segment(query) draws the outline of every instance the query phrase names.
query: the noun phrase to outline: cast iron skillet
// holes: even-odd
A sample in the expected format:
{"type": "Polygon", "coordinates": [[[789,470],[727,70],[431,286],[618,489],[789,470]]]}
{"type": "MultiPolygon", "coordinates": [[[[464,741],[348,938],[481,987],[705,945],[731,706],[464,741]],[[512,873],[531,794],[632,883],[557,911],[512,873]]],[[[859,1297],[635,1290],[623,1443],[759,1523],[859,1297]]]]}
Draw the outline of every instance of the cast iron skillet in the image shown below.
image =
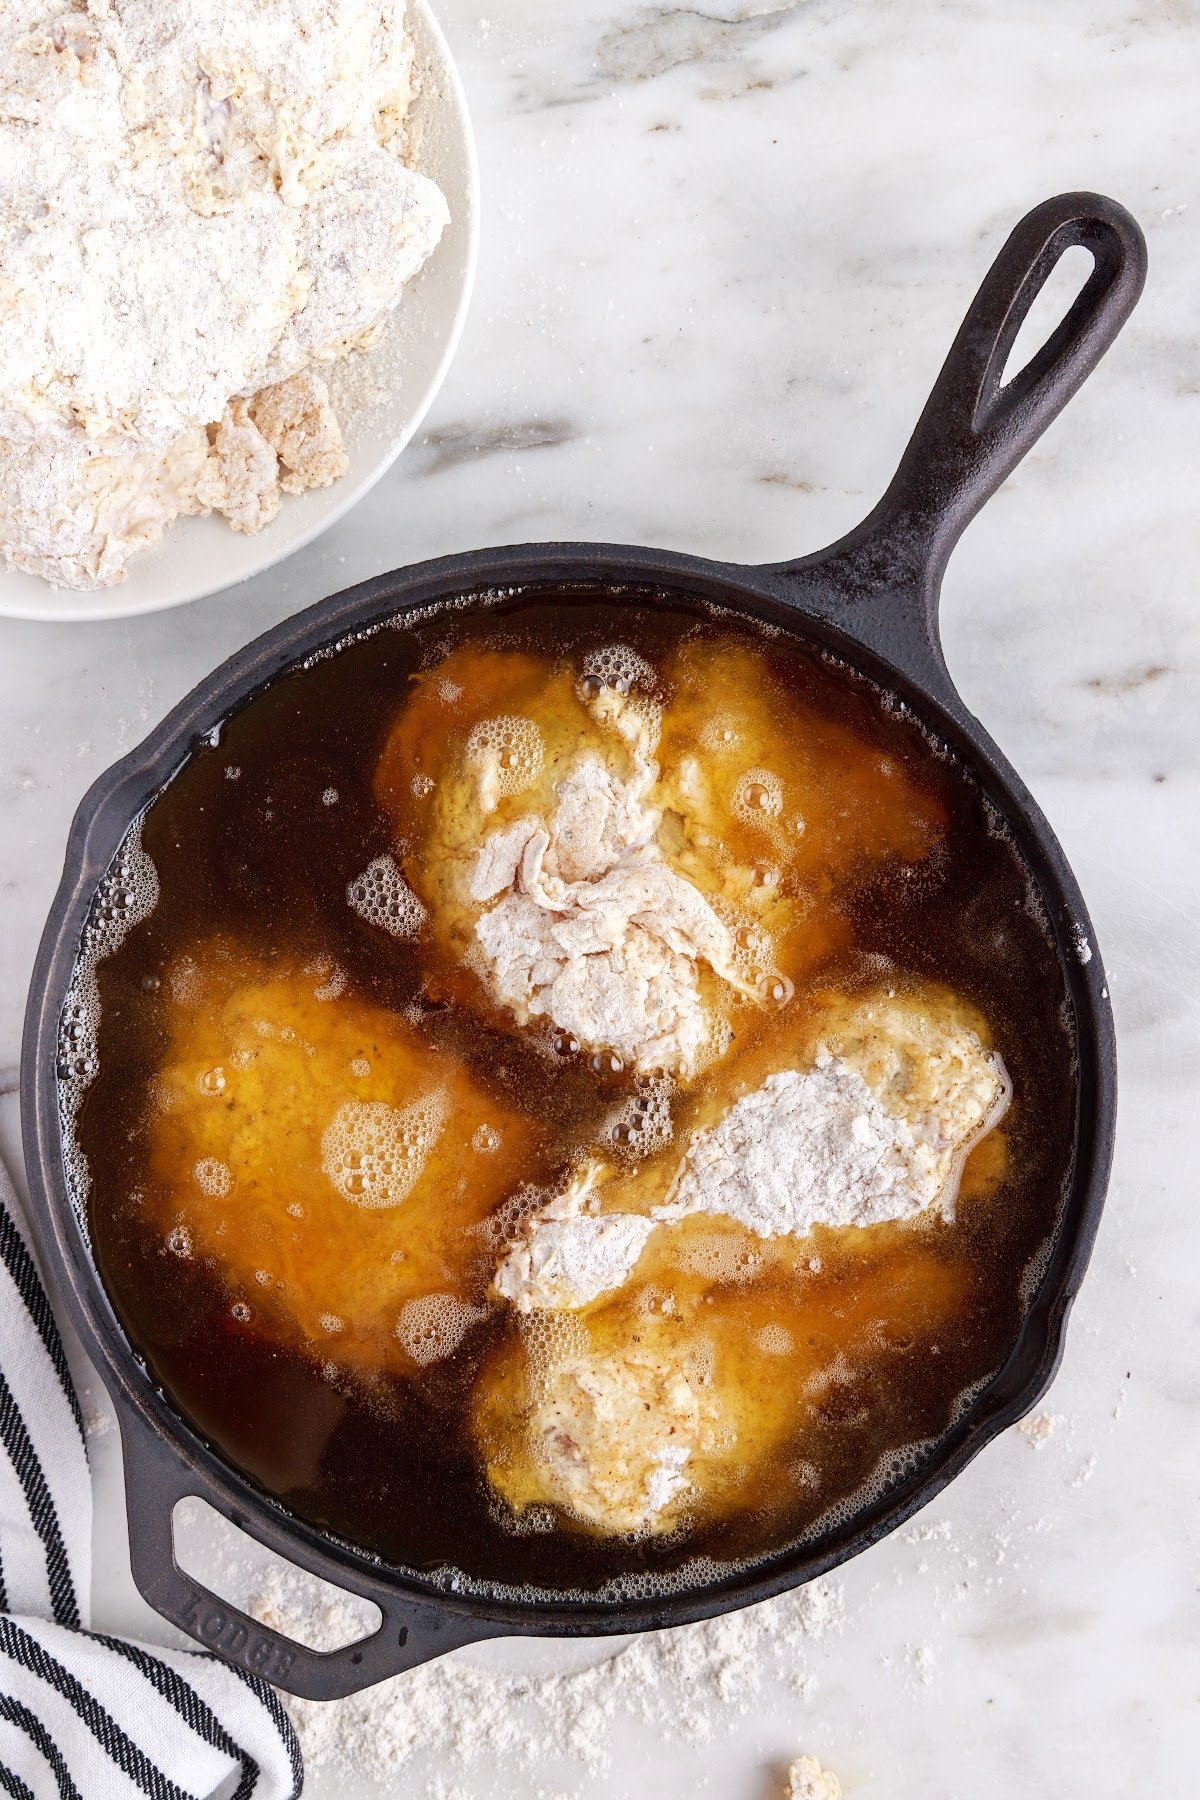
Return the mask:
{"type": "Polygon", "coordinates": [[[211,1649],[297,1694],[326,1699],[352,1692],[469,1641],[495,1635],[624,1633],[717,1615],[807,1581],[875,1542],[938,1493],[986,1443],[1038,1401],[1059,1361],[1067,1312],[1081,1282],[1099,1220],[1111,1159],[1116,1093],[1114,1038],[1103,972],[1081,896],[1059,846],[1025,786],[957,695],[940,650],[937,613],[941,574],[958,535],[1093,369],[1134,307],[1145,279],[1146,247],[1135,221],[1112,200],[1080,192],[1046,201],[1018,224],[975,297],[889,490],[865,522],[829,549],[792,563],[743,568],[648,549],[574,544],[492,549],[393,572],[314,605],[238,653],[183,701],[145,742],[94,784],[72,824],[64,875],[39,949],[28,1008],[22,1060],[23,1131],[35,1229],[64,1307],[115,1401],[123,1435],[133,1576],[152,1606],[211,1649]],[[205,1445],[156,1387],[122,1331],[96,1273],[67,1188],[55,1090],[60,1020],[90,903],[129,825],[202,737],[283,670],[370,623],[452,597],[557,584],[569,589],[650,590],[720,605],[772,622],[838,654],[899,697],[959,756],[1005,819],[1039,886],[1056,941],[1078,1042],[1079,1082],[1074,1148],[1059,1224],[1012,1356],[920,1465],[846,1523],[718,1584],[641,1600],[482,1598],[386,1565],[291,1516],[205,1445]],[[288,1641],[213,1596],[174,1561],[173,1506],[197,1494],[261,1542],[309,1571],[377,1603],[383,1620],[375,1635],[326,1655],[288,1641]],[[1059,327],[1029,364],[1004,387],[1000,381],[1021,321],[1062,251],[1078,244],[1092,252],[1095,269],[1059,327]]]}

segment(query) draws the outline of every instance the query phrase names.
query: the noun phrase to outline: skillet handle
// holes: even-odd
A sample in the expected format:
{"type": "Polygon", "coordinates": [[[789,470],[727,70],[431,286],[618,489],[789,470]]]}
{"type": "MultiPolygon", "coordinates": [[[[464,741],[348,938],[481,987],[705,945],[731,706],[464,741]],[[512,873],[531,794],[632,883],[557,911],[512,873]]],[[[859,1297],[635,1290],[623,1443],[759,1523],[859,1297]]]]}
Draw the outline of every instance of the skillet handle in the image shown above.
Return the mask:
{"type": "Polygon", "coordinates": [[[838,543],[819,553],[767,569],[782,598],[831,621],[948,699],[955,695],[941,652],[937,613],[941,579],[950,553],[966,525],[1072,397],[1115,339],[1140,296],[1148,267],[1145,240],[1133,216],[1109,197],[1072,192],[1047,200],[1025,216],[1013,230],[973,299],[887,492],[865,520],[838,543]],[[1095,268],[1060,324],[1023,369],[1002,386],[1002,376],[1016,337],[1038,293],[1065,250],[1078,244],[1092,252],[1095,268]]]}
{"type": "MultiPolygon", "coordinates": [[[[389,1593],[383,1583],[365,1585],[360,1592],[379,1607],[383,1619],[374,1634],[330,1652],[314,1651],[217,1596],[179,1565],[174,1549],[173,1514],[179,1500],[199,1496],[278,1555],[295,1560],[295,1550],[235,1510],[148,1425],[119,1406],[124,1464],[131,1567],[136,1586],[150,1606],[217,1657],[300,1698],[326,1700],[345,1697],[464,1645],[503,1633],[506,1628],[484,1617],[467,1617],[444,1610],[434,1600],[424,1603],[389,1593]]],[[[360,1591],[341,1569],[320,1569],[321,1576],[343,1590],[360,1591]]]]}
{"type": "Polygon", "coordinates": [[[938,575],[962,530],[1070,400],[1112,344],[1140,296],[1147,274],[1145,237],[1129,212],[1105,196],[1075,192],[1047,200],[1020,220],[997,257],[970,306],[879,510],[893,527],[917,538],[938,575]],[[1094,256],[1093,271],[1061,322],[1029,362],[1002,387],[1001,382],[1014,342],[1031,306],[1063,252],[1076,245],[1094,256]]]}

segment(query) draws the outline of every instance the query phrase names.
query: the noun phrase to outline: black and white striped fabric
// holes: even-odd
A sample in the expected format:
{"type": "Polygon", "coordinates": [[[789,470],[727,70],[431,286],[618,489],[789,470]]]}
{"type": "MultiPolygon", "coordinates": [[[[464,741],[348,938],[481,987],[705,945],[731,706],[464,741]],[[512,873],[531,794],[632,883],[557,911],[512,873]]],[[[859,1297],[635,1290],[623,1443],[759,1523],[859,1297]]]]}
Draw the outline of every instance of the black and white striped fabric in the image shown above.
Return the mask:
{"type": "Polygon", "coordinates": [[[61,1340],[24,1231],[11,1181],[0,1165],[0,1794],[28,1800],[293,1800],[304,1786],[296,1734],[269,1685],[199,1652],[153,1650],[89,1629],[92,1508],[83,1421],[61,1340]]]}

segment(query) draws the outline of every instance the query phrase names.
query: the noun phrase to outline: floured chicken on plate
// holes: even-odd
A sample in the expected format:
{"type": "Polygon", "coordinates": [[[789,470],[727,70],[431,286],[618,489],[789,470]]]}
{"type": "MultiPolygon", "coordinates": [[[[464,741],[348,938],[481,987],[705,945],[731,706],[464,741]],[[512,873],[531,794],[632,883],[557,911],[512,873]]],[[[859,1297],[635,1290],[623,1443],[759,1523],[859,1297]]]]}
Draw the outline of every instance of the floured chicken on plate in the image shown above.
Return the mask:
{"type": "Polygon", "coordinates": [[[378,342],[406,287],[436,250],[449,219],[446,200],[435,183],[409,166],[415,132],[407,117],[417,84],[403,0],[222,0],[219,5],[164,6],[159,0],[0,4],[0,552],[12,566],[74,590],[109,587],[180,514],[221,513],[239,532],[259,532],[278,512],[283,496],[330,485],[350,467],[323,369],[378,342]]]}

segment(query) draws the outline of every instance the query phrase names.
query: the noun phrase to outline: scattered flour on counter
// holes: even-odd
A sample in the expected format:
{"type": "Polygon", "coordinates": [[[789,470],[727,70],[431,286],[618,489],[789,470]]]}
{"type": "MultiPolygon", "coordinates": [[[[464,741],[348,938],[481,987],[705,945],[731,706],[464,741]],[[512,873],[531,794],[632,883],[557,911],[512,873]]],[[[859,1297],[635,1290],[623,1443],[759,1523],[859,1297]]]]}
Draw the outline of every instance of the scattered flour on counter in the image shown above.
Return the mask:
{"type": "MultiPolygon", "coordinates": [[[[844,1607],[841,1586],[824,1578],[763,1605],[706,1622],[642,1636],[596,1665],[575,1673],[545,1677],[472,1667],[469,1651],[427,1664],[348,1699],[323,1704],[282,1696],[300,1737],[307,1766],[386,1783],[406,1775],[405,1793],[414,1793],[412,1766],[426,1758],[437,1767],[424,1790],[430,1797],[455,1791],[446,1784],[473,1765],[499,1763],[535,1776],[541,1765],[574,1763],[596,1772],[609,1767],[612,1738],[624,1723],[642,1723],[667,1742],[706,1743],[761,1704],[765,1684],[793,1679],[806,1649],[841,1628],[844,1607]]],[[[271,1570],[250,1610],[262,1621],[315,1645],[346,1643],[362,1633],[352,1601],[307,1601],[296,1578],[271,1570]]]]}
{"type": "Polygon", "coordinates": [[[953,1527],[949,1518],[935,1521],[923,1521],[907,1530],[903,1535],[904,1542],[911,1545],[921,1545],[933,1543],[951,1543],[953,1536],[953,1527]]]}
{"type": "Polygon", "coordinates": [[[1097,1455],[1093,1452],[1088,1455],[1069,1484],[1072,1489],[1078,1489],[1091,1479],[1097,1464],[1097,1455]]]}

